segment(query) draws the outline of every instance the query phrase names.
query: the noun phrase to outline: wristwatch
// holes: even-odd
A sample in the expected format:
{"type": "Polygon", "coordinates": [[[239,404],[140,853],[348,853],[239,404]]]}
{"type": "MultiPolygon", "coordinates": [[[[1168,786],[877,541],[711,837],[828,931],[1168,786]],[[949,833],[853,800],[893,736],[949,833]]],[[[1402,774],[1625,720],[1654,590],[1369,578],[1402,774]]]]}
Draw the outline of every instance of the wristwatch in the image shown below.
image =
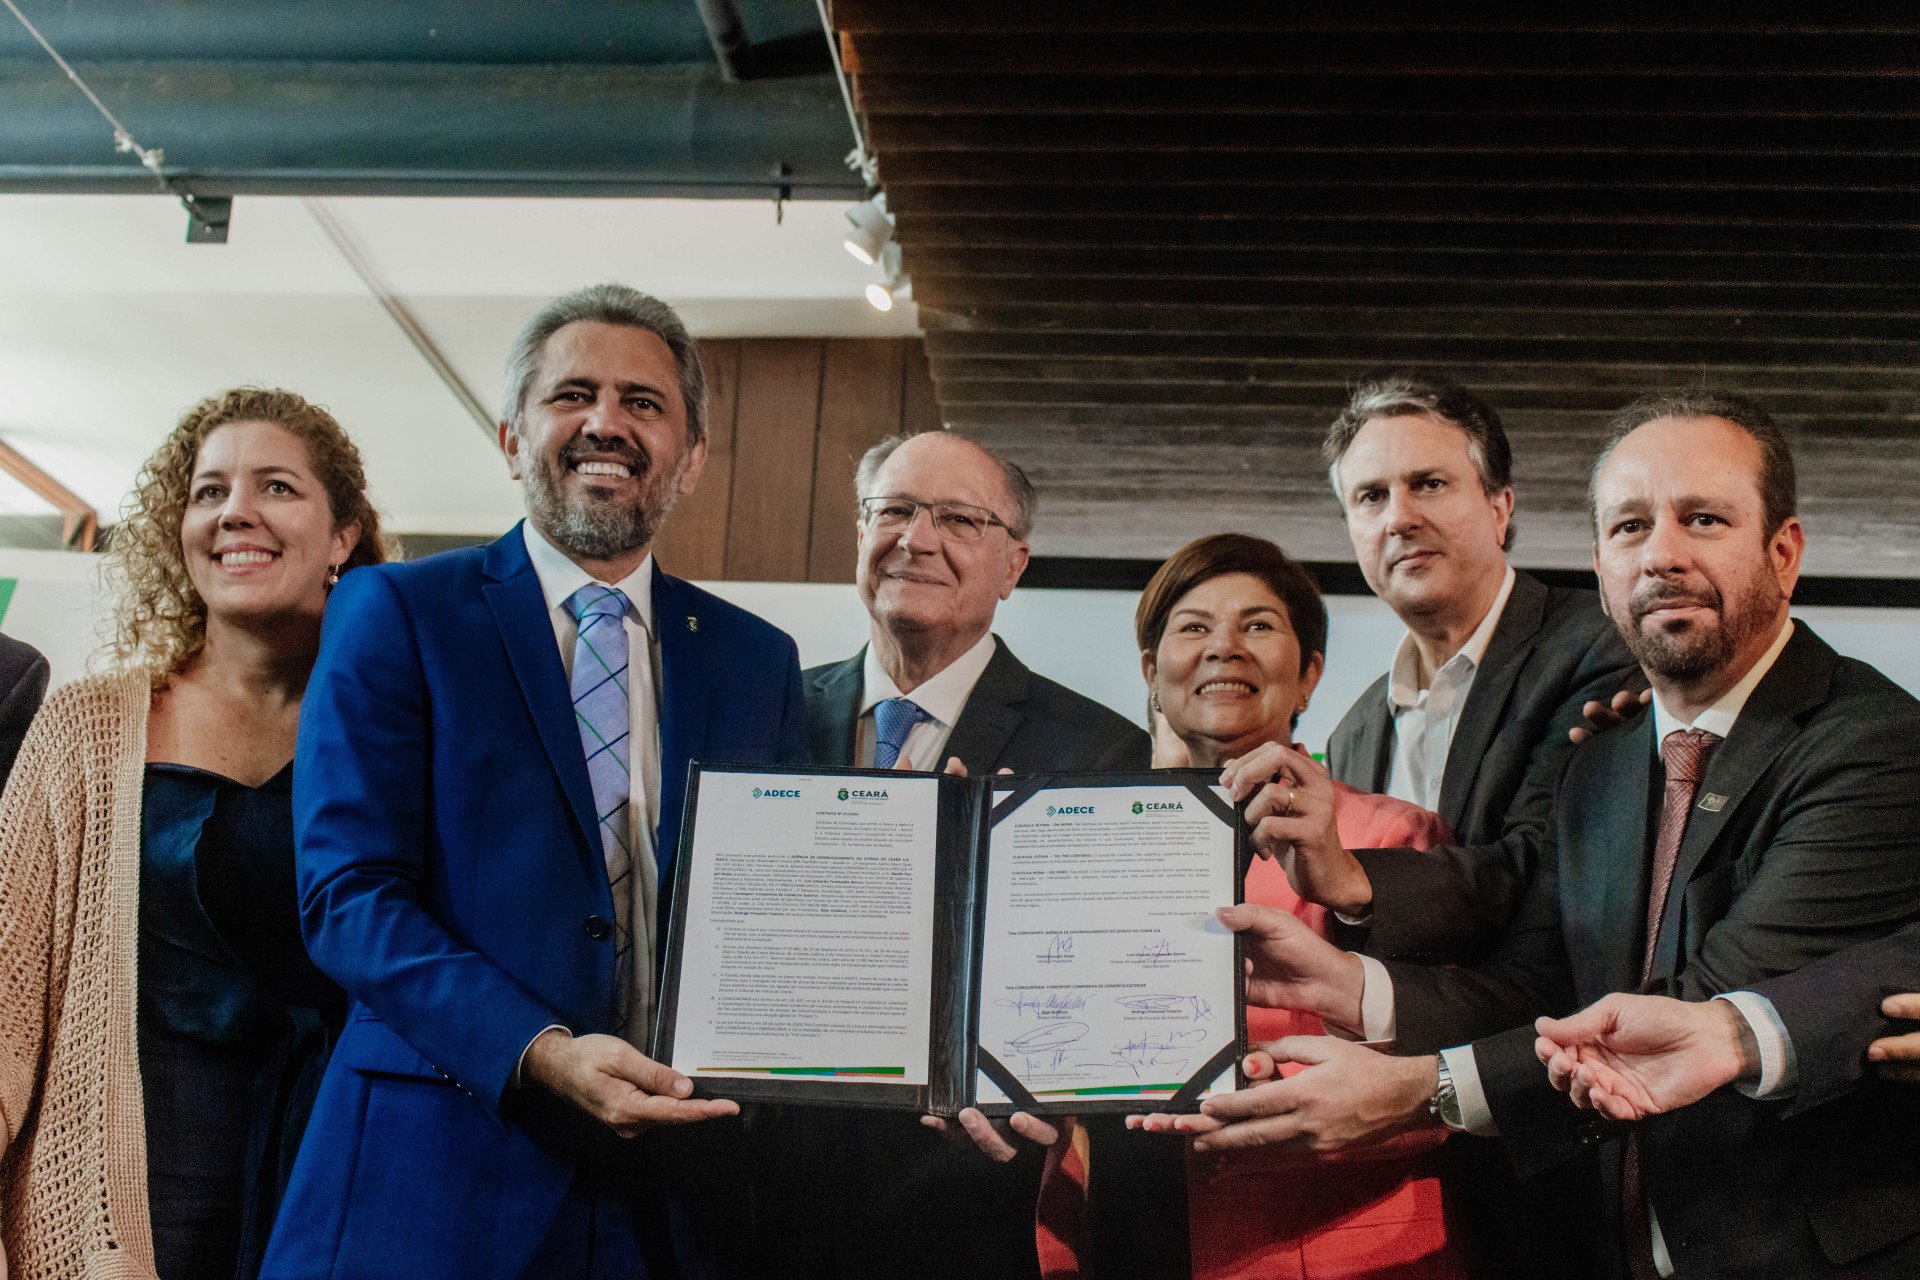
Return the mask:
{"type": "Polygon", "coordinates": [[[1464,1132],[1466,1128],[1458,1095],[1450,1069],[1444,1055],[1437,1058],[1437,1080],[1435,1090],[1428,1103],[1429,1113],[1449,1129],[1458,1132],[1464,1132]]]}

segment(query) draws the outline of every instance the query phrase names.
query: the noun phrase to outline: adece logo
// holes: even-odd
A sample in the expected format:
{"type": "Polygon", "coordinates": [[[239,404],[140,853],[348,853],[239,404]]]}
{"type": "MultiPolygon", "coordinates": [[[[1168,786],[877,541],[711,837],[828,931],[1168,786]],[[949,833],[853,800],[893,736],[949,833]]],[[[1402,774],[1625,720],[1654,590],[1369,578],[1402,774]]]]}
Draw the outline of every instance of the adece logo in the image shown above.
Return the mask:
{"type": "Polygon", "coordinates": [[[756,786],[751,793],[755,799],[768,798],[800,798],[800,791],[796,789],[762,789],[756,786]]]}

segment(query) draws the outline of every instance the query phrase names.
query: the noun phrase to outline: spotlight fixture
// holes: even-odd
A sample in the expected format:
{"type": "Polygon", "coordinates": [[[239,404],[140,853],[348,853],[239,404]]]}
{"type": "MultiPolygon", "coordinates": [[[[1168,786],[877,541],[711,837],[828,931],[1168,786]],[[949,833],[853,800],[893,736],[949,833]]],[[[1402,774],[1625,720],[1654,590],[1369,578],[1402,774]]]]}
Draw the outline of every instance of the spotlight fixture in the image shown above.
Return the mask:
{"type": "Polygon", "coordinates": [[[912,296],[910,278],[903,269],[901,250],[898,244],[889,242],[878,257],[883,279],[866,285],[864,293],[869,303],[878,311],[887,312],[892,310],[896,299],[910,300],[912,296]]]}
{"type": "Polygon", "coordinates": [[[911,301],[913,296],[911,278],[904,276],[890,277],[886,282],[875,282],[866,286],[865,293],[870,305],[882,312],[892,311],[896,301],[911,301]]]}
{"type": "Polygon", "coordinates": [[[885,248],[893,240],[893,220],[887,211],[885,193],[881,192],[844,211],[852,229],[843,237],[843,246],[851,255],[864,264],[873,265],[880,261],[885,248]]]}

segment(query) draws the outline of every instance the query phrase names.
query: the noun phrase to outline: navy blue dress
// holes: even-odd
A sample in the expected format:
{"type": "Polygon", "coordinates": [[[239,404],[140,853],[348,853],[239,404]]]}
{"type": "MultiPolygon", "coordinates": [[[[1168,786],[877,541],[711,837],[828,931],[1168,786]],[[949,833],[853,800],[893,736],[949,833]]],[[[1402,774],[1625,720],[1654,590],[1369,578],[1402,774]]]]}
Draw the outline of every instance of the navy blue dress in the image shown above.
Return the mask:
{"type": "Polygon", "coordinates": [[[145,1115],[149,1207],[161,1280],[253,1280],[329,1053],[344,1019],[345,995],[312,965],[300,937],[296,912],[290,765],[257,789],[183,764],[147,765],[143,804],[139,924],[137,1041],[145,1115]]]}

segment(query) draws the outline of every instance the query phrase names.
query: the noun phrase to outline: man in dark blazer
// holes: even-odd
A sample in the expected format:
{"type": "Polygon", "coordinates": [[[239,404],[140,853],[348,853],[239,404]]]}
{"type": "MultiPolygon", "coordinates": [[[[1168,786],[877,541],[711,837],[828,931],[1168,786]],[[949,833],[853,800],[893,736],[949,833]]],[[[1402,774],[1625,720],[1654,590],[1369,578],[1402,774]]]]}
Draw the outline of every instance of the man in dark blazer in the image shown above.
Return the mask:
{"type": "MultiPolygon", "coordinates": [[[[1920,1264],[1920,1180],[1907,1137],[1920,1125],[1920,1100],[1891,1089],[1863,1089],[1814,1107],[1826,1089],[1784,1107],[1727,1092],[1644,1124],[1623,1140],[1556,1093],[1529,1017],[1635,989],[1693,1000],[1760,985],[1920,920],[1920,704],[1867,665],[1840,657],[1787,613],[1805,538],[1794,512],[1793,463],[1783,436],[1760,409],[1729,394],[1699,393],[1643,400],[1625,410],[1594,474],[1596,563],[1609,609],[1654,684],[1653,712],[1575,748],[1554,791],[1550,845],[1489,962],[1457,969],[1388,962],[1362,981],[1386,980],[1385,992],[1357,990],[1351,964],[1309,946],[1259,945],[1262,967],[1324,972],[1348,989],[1321,1001],[1333,1013],[1386,998],[1401,1052],[1429,1055],[1391,1058],[1344,1044],[1309,1050],[1325,1067],[1208,1106],[1243,1136],[1212,1135],[1208,1143],[1328,1133],[1337,1116],[1370,1115],[1370,1132],[1425,1122],[1499,1136],[1522,1174],[1598,1153],[1609,1223],[1600,1260],[1603,1274],[1749,1277],[1911,1274],[1920,1264]]],[[[1459,859],[1368,861],[1375,924],[1415,918],[1414,931],[1437,931],[1480,890],[1459,859]]],[[[1334,1144],[1365,1139],[1350,1123],[1334,1144]]]]}
{"type": "MultiPolygon", "coordinates": [[[[1028,669],[991,630],[995,608],[1014,588],[1026,564],[1035,503],[1032,487],[1016,465],[962,436],[940,432],[881,441],[859,463],[857,588],[871,618],[870,644],[847,660],[807,670],[804,677],[812,759],[821,764],[937,769],[956,759],[975,775],[994,772],[1143,770],[1149,766],[1148,735],[1125,717],[1028,669]],[[883,706],[912,699],[911,726],[902,731],[883,706]]],[[[883,1113],[814,1113],[771,1120],[788,1130],[781,1144],[800,1195],[783,1197],[783,1218],[772,1225],[784,1275],[1020,1278],[1038,1274],[1033,1223],[1043,1152],[1017,1140],[1003,1149],[1012,1159],[996,1165],[957,1137],[935,1133],[912,1117],[883,1113]],[[803,1168],[827,1147],[839,1166],[830,1178],[803,1168]]]]}
{"type": "MultiPolygon", "coordinates": [[[[1329,738],[1328,763],[1335,779],[1362,791],[1394,795],[1439,813],[1462,845],[1506,844],[1518,868],[1539,848],[1555,769],[1569,748],[1568,730],[1583,723],[1582,705],[1645,681],[1594,591],[1549,587],[1507,563],[1513,536],[1510,447],[1495,409],[1463,387],[1420,375],[1400,372],[1364,381],[1329,430],[1323,449],[1359,564],[1370,586],[1408,627],[1392,666],[1355,701],[1329,738]]],[[[1489,901],[1489,927],[1498,928],[1513,904],[1489,901]]]]}
{"type": "Polygon", "coordinates": [[[49,665],[45,657],[32,647],[4,635],[0,635],[0,789],[3,789],[28,727],[45,694],[49,678],[49,665]]]}
{"type": "MultiPolygon", "coordinates": [[[[1327,755],[1333,777],[1362,791],[1393,795],[1438,812],[1463,846],[1497,846],[1516,874],[1488,879],[1489,886],[1520,884],[1543,842],[1555,772],[1586,702],[1645,682],[1593,590],[1551,588],[1507,562],[1514,535],[1510,446],[1496,410],[1466,388],[1413,373],[1397,373],[1364,380],[1329,429],[1322,448],[1357,558],[1369,585],[1408,627],[1391,665],[1350,707],[1329,740],[1327,755]]],[[[1467,1137],[1448,1144],[1441,1154],[1449,1208],[1473,1249],[1473,1270],[1515,1276],[1556,1274],[1569,1225],[1559,1205],[1584,1198],[1575,1172],[1518,1186],[1494,1145],[1467,1137]]],[[[1491,893],[1478,899],[1481,939],[1497,934],[1515,904],[1491,893]]],[[[1387,930],[1342,939],[1375,955],[1394,956],[1399,943],[1387,930]]],[[[1471,961],[1481,954],[1470,950],[1424,958],[1471,961]]]]}
{"type": "Polygon", "coordinates": [[[1016,465],[963,436],[943,432],[885,439],[867,452],[858,469],[859,506],[856,586],[870,617],[870,644],[851,658],[804,672],[812,759],[819,764],[874,766],[879,740],[876,710],[884,699],[923,699],[916,721],[886,767],[908,760],[916,769],[937,770],[955,758],[972,772],[1145,769],[1149,763],[1149,742],[1143,729],[1099,703],[1031,672],[991,631],[996,605],[1011,594],[1026,566],[1036,500],[1030,483],[1016,465]],[[978,513],[971,521],[957,507],[978,513]]]}
{"type": "Polygon", "coordinates": [[[692,338],[667,306],[622,286],[600,285],[554,300],[527,325],[508,364],[500,444],[527,500],[528,519],[494,543],[349,575],[330,600],[320,653],[302,710],[294,793],[302,927],[314,960],[348,991],[352,1012],[327,1068],[262,1271],[267,1280],[532,1280],[708,1274],[747,1210],[714,1191],[729,1148],[701,1150],[733,1103],[689,1098],[690,1081],[648,1056],[653,965],[690,760],[795,761],[805,753],[804,705],[794,642],[770,625],[654,566],[651,541],[675,498],[693,490],[705,456],[705,388],[692,338]]]}

